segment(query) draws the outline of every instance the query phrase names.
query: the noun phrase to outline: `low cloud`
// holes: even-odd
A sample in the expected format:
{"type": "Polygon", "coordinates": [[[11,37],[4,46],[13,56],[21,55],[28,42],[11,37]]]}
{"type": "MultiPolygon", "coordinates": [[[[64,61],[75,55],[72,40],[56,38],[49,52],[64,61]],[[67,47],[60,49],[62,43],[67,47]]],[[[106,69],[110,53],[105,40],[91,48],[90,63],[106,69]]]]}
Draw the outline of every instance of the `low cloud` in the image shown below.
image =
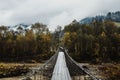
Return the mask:
{"type": "Polygon", "coordinates": [[[70,23],[70,22],[74,20],[74,19],[79,20],[86,17],[90,16],[101,15],[99,14],[104,14],[110,11],[114,12],[115,11],[120,11],[120,4],[119,6],[120,0],[0,0],[0,25],[13,25],[23,23],[27,24],[31,24],[37,22],[41,22],[47,24],[49,26],[50,30],[54,30],[55,29],[57,25],[63,26],[70,23]]]}

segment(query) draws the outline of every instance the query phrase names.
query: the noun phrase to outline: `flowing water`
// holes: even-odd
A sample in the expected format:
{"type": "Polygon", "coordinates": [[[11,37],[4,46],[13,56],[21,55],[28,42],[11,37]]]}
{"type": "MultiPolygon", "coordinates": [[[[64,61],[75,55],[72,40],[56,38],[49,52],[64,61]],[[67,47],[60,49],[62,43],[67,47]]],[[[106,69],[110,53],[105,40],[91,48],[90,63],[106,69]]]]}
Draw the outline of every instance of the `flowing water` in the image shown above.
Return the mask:
{"type": "Polygon", "coordinates": [[[52,79],[50,80],[71,80],[70,74],[67,67],[65,57],[64,52],[60,52],[59,51],[58,56],[55,67],[53,72],[52,79]]]}

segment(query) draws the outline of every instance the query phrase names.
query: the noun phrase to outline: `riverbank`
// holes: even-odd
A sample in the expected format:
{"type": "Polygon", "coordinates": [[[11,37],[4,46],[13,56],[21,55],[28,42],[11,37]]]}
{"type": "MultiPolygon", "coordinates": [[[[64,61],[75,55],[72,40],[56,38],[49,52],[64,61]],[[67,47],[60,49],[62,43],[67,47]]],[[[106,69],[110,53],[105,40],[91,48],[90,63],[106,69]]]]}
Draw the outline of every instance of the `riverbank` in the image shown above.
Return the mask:
{"type": "MultiPolygon", "coordinates": [[[[90,70],[90,73],[103,80],[105,79],[106,80],[120,80],[120,64],[107,63],[97,64],[82,63],[79,64],[90,70]]],[[[40,65],[43,65],[40,63],[0,63],[0,75],[6,75],[4,74],[9,75],[7,74],[11,72],[12,74],[9,76],[4,77],[6,76],[4,76],[0,78],[0,80],[18,80],[22,78],[23,78],[24,73],[23,75],[22,71],[24,72],[28,70],[33,67],[40,65]],[[19,75],[18,73],[19,71],[19,75]],[[14,72],[14,76],[13,74],[14,72]]]]}
{"type": "Polygon", "coordinates": [[[41,64],[36,63],[32,64],[34,63],[0,63],[0,78],[12,77],[19,76],[23,75],[27,73],[31,67],[34,67],[41,64]]]}

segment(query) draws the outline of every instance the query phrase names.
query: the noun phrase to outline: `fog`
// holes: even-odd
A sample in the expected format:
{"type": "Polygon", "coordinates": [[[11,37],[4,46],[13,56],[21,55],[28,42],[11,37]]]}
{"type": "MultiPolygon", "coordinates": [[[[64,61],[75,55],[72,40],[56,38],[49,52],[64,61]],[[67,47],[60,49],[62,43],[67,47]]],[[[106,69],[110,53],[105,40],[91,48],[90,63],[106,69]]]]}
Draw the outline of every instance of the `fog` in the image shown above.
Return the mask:
{"type": "Polygon", "coordinates": [[[119,6],[120,0],[0,0],[0,25],[13,25],[22,23],[27,24],[31,24],[36,22],[40,22],[46,24],[47,24],[51,31],[55,29],[57,25],[63,26],[70,23],[71,22],[75,19],[79,21],[80,20],[86,17],[91,16],[99,15],[103,14],[103,15],[110,11],[112,12],[116,11],[120,11],[120,4],[119,6]]]}

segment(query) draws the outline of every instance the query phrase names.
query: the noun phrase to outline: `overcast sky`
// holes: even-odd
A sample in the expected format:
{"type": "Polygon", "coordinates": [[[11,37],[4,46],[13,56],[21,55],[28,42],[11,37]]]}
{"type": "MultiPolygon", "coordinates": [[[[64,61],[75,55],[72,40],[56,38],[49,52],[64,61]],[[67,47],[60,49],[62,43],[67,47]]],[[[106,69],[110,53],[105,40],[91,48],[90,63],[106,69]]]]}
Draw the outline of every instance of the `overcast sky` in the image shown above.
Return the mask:
{"type": "Polygon", "coordinates": [[[47,24],[51,30],[53,30],[55,29],[57,25],[63,26],[70,23],[71,22],[75,19],[78,20],[80,20],[84,18],[89,16],[93,16],[101,14],[104,14],[110,11],[114,12],[115,11],[120,11],[120,0],[0,0],[0,25],[13,25],[23,23],[27,24],[31,24],[37,22],[41,22],[47,24]]]}

